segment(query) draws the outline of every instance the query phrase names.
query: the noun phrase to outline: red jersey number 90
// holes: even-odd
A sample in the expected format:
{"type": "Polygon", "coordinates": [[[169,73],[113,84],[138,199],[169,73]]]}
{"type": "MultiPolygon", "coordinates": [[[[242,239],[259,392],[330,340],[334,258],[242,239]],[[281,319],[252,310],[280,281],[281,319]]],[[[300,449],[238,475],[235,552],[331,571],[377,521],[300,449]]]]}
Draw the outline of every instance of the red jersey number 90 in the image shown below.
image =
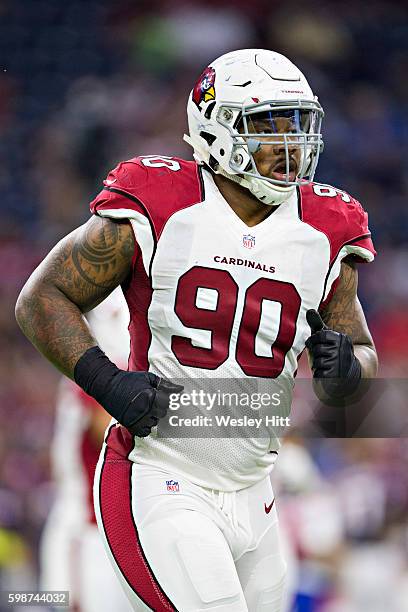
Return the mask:
{"type": "MultiPolygon", "coordinates": [[[[211,348],[195,347],[190,338],[173,335],[171,341],[172,350],[179,362],[186,366],[208,369],[216,369],[229,358],[231,334],[235,318],[239,288],[229,271],[195,266],[180,277],[176,291],[175,312],[185,327],[211,331],[211,348]],[[215,309],[211,310],[197,306],[197,294],[200,287],[217,291],[217,301],[215,309]]],[[[246,291],[236,345],[236,360],[245,374],[249,376],[276,378],[283,370],[286,355],[292,346],[296,335],[296,324],[302,300],[293,284],[266,278],[258,278],[246,291]],[[278,334],[271,347],[271,356],[258,356],[255,351],[256,338],[259,330],[262,312],[262,304],[264,300],[281,303],[281,313],[278,334]]]]}

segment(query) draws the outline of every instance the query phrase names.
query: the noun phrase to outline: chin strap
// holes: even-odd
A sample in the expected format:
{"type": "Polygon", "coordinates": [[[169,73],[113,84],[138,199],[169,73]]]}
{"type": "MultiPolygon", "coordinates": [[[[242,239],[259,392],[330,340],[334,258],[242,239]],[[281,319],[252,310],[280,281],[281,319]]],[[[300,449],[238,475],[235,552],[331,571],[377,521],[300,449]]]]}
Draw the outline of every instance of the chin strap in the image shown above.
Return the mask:
{"type": "MultiPolygon", "coordinates": [[[[247,189],[261,202],[266,205],[275,206],[279,205],[289,199],[295,189],[295,186],[281,187],[273,185],[262,179],[254,177],[244,177],[237,174],[231,174],[227,172],[218,164],[217,169],[213,171],[220,174],[226,178],[235,182],[247,189]]],[[[193,147],[194,153],[194,157],[198,163],[208,159],[209,153],[194,140],[189,136],[185,134],[182,138],[193,147]]]]}
{"type": "Polygon", "coordinates": [[[248,178],[237,175],[227,173],[220,165],[216,172],[248,189],[259,201],[266,205],[275,206],[279,205],[289,199],[295,189],[295,186],[283,187],[275,186],[261,179],[255,178],[248,178]]]}

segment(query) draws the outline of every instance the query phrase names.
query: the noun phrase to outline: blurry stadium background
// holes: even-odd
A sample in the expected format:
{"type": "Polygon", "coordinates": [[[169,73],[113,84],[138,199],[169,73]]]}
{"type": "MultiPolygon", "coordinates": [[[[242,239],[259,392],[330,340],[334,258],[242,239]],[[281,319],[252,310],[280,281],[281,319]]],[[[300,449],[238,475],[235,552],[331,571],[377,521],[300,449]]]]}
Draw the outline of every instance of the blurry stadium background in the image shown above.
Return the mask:
{"type": "MultiPolygon", "coordinates": [[[[170,0],[0,0],[0,252],[1,258],[0,363],[0,589],[35,588],[38,574],[38,540],[54,494],[48,459],[58,373],[29,345],[15,325],[13,311],[17,293],[34,267],[57,240],[89,217],[88,201],[93,198],[108,170],[119,161],[139,154],[192,155],[181,139],[186,127],[185,103],[189,91],[204,66],[221,53],[241,47],[266,47],[286,54],[302,68],[327,113],[323,125],[325,149],[315,178],[344,189],[359,199],[368,210],[378,256],[376,263],[361,269],[360,294],[378,349],[383,377],[406,378],[408,367],[408,119],[408,16],[406,3],[386,0],[343,2],[274,0],[196,1],[170,0]]],[[[274,478],[281,491],[277,504],[294,556],[293,583],[296,595],[295,610],[334,612],[402,612],[408,610],[408,445],[406,439],[293,441],[274,478]]]]}

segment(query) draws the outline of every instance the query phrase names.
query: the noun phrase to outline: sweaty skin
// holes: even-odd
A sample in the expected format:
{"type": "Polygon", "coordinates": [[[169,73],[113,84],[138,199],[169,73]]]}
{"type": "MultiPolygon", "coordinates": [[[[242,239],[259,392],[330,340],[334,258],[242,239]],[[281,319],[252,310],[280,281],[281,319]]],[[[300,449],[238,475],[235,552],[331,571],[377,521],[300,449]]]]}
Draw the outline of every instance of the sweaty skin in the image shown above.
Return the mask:
{"type": "Polygon", "coordinates": [[[16,306],[16,319],[22,330],[35,347],[62,372],[72,379],[75,364],[85,351],[97,344],[82,313],[88,312],[100,303],[120,284],[124,283],[129,275],[134,249],[134,240],[132,228],[128,222],[115,222],[95,216],[86,223],[61,240],[51,251],[30,277],[20,293],[16,306]]]}
{"type": "MultiPolygon", "coordinates": [[[[253,156],[258,172],[263,176],[271,178],[279,178],[274,174],[275,166],[282,165],[281,172],[285,172],[286,163],[286,158],[285,147],[280,136],[275,136],[268,121],[262,120],[252,119],[249,124],[249,132],[258,135],[257,137],[261,142],[267,140],[268,144],[263,143],[259,150],[253,156]],[[265,137],[259,135],[260,133],[269,135],[265,137]],[[276,140],[276,144],[272,143],[276,140]]],[[[290,180],[295,180],[299,170],[301,162],[301,146],[295,142],[296,136],[292,138],[288,136],[288,154],[290,162],[289,169],[293,175],[290,180]]],[[[275,117],[274,122],[275,128],[279,134],[287,134],[296,133],[297,129],[289,118],[282,117],[275,117]]]]}

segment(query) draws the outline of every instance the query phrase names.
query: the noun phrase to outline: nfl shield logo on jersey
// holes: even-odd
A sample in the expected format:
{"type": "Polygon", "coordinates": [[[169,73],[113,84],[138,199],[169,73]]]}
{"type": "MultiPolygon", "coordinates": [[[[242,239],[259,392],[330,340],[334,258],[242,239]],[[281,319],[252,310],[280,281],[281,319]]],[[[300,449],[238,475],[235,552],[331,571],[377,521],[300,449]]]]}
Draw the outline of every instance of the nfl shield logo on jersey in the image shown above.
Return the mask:
{"type": "Polygon", "coordinates": [[[256,237],[249,234],[247,235],[243,235],[243,246],[248,249],[251,249],[255,247],[255,238],[256,237]]]}
{"type": "Polygon", "coordinates": [[[166,480],[166,483],[167,491],[174,492],[179,492],[179,485],[178,481],[172,480],[166,480]]]}

